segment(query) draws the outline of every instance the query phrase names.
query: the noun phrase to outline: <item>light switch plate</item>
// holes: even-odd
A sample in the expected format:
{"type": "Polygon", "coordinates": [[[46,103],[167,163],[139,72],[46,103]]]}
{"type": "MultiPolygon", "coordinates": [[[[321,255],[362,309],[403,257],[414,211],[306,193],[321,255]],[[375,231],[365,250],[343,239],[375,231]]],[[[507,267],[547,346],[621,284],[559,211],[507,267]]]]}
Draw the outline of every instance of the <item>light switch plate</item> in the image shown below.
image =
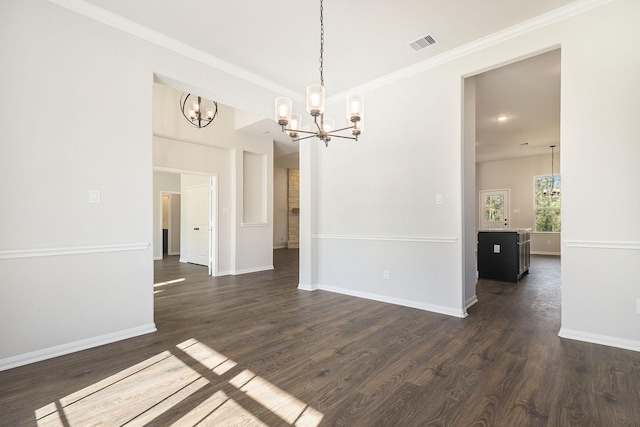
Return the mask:
{"type": "Polygon", "coordinates": [[[98,190],[89,190],[89,203],[100,203],[100,191],[98,190]]]}
{"type": "Polygon", "coordinates": [[[443,194],[439,193],[437,194],[436,195],[436,199],[435,203],[438,204],[443,204],[443,194]]]}
{"type": "Polygon", "coordinates": [[[493,248],[493,252],[497,254],[498,253],[500,253],[500,245],[494,245],[493,248]]]}

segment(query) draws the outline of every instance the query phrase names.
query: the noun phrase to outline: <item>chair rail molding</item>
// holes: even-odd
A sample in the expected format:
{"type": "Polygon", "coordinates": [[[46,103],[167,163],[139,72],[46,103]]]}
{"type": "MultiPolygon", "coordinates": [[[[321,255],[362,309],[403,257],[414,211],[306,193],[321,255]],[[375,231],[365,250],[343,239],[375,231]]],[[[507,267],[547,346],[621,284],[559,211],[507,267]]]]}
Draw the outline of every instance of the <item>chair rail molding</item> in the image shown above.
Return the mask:
{"type": "Polygon", "coordinates": [[[349,235],[327,234],[313,234],[312,237],[316,239],[352,240],[387,241],[400,241],[411,242],[434,243],[442,243],[453,244],[458,241],[458,237],[447,237],[425,236],[388,236],[366,235],[349,235]]]}
{"type": "Polygon", "coordinates": [[[571,240],[565,240],[567,247],[577,248],[598,249],[612,249],[635,250],[640,250],[640,242],[612,241],[593,241],[571,240]]]}
{"type": "Polygon", "coordinates": [[[142,243],[134,243],[103,245],[83,246],[48,248],[35,248],[27,249],[5,250],[0,250],[0,260],[14,259],[69,255],[77,255],[99,253],[133,251],[146,250],[150,248],[150,243],[146,242],[142,243]]]}

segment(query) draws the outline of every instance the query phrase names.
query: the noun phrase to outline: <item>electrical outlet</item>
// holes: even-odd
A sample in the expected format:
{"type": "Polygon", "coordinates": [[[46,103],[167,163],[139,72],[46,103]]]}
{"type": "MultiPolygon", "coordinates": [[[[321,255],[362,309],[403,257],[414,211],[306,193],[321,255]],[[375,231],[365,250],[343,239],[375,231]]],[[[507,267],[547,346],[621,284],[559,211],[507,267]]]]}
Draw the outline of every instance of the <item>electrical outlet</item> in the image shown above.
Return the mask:
{"type": "Polygon", "coordinates": [[[389,270],[383,270],[383,278],[386,280],[390,279],[389,278],[389,270]]]}

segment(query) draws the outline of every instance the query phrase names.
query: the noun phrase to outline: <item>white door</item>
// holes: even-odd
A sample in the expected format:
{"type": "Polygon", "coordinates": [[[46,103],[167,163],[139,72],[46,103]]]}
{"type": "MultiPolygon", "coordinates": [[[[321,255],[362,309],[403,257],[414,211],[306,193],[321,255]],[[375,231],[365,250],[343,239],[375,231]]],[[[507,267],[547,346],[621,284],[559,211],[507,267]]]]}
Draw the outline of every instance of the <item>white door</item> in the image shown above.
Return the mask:
{"type": "Polygon", "coordinates": [[[480,230],[509,229],[509,189],[497,190],[480,191],[479,200],[479,208],[480,220],[479,222],[480,230]]]}
{"type": "Polygon", "coordinates": [[[202,265],[209,266],[209,245],[210,239],[209,235],[210,201],[210,184],[202,184],[187,188],[187,228],[188,232],[187,239],[187,262],[202,265]]]}

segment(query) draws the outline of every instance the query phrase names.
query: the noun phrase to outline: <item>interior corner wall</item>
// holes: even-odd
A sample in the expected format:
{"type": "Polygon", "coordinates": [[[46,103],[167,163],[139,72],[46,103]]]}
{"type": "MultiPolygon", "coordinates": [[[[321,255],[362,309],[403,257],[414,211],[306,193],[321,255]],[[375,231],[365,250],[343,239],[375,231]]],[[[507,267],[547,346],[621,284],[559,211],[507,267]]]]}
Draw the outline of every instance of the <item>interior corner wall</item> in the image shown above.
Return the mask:
{"type": "Polygon", "coordinates": [[[274,249],[287,248],[288,234],[288,170],[283,168],[274,167],[274,218],[273,245],[274,249]]]}
{"type": "Polygon", "coordinates": [[[154,260],[159,260],[163,258],[162,235],[162,222],[163,218],[162,211],[162,200],[161,193],[164,191],[180,193],[180,175],[172,173],[154,171],[153,175],[153,254],[154,260]]]}
{"type": "MultiPolygon", "coordinates": [[[[0,43],[3,79],[0,115],[0,192],[5,207],[0,225],[0,343],[0,370],[154,331],[153,310],[153,236],[154,232],[152,155],[154,76],[167,76],[203,89],[203,95],[214,94],[219,102],[269,117],[277,93],[115,28],[82,14],[91,13],[92,5],[77,12],[45,0],[23,2],[0,2],[0,38],[21,43],[0,43]],[[85,105],[100,105],[98,111],[85,105]],[[18,111],[29,111],[28,115],[14,114],[18,111]]],[[[253,142],[253,151],[264,149],[272,159],[272,141],[253,142]]],[[[272,236],[266,231],[260,238],[268,249],[267,258],[272,256],[272,236]]],[[[248,144],[249,136],[236,137],[233,144],[248,144]]],[[[168,147],[167,158],[177,149],[160,138],[168,147]]],[[[235,206],[228,206],[229,211],[220,217],[235,215],[235,206]]],[[[251,233],[241,244],[251,244],[251,233]]],[[[270,264],[269,260],[257,260],[261,265],[270,264]]]]}
{"type": "Polygon", "coordinates": [[[266,162],[266,155],[244,151],[243,158],[243,224],[263,224],[267,223],[267,213],[266,162]]]}

